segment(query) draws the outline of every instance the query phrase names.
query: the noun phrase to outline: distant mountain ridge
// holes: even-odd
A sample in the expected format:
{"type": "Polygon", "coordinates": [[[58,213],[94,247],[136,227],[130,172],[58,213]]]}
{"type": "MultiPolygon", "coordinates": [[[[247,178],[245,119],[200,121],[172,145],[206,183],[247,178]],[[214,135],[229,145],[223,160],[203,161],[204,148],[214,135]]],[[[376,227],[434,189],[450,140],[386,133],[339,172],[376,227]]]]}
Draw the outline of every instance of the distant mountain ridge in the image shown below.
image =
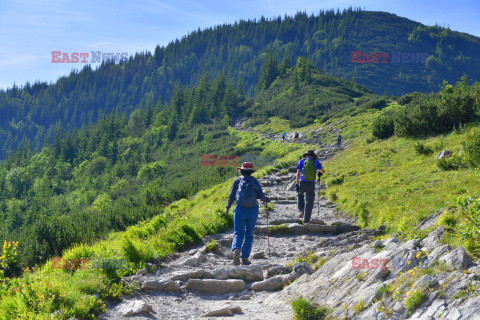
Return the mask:
{"type": "Polygon", "coordinates": [[[45,83],[26,84],[20,88],[16,86],[0,93],[0,158],[4,158],[8,152],[28,143],[32,147],[39,148],[63,130],[70,132],[89,123],[95,123],[102,114],[114,110],[129,113],[138,108],[144,108],[160,100],[169,100],[175,84],[194,85],[206,72],[214,77],[221,72],[248,96],[253,96],[260,69],[269,52],[282,59],[285,53],[289,54],[294,62],[299,56],[304,56],[325,72],[347,80],[352,80],[377,93],[401,95],[414,91],[437,91],[442,81],[455,82],[464,72],[475,80],[480,80],[480,38],[440,27],[426,27],[419,23],[384,12],[372,12],[351,9],[341,11],[322,11],[317,15],[298,14],[290,17],[241,21],[196,31],[163,47],[157,46],[153,53],[147,52],[137,54],[121,64],[103,63],[98,70],[93,70],[88,66],[59,79],[55,84],[49,85],[45,83]],[[427,54],[425,62],[403,63],[363,63],[365,53],[370,61],[377,54],[400,52],[411,57],[427,54]],[[355,57],[355,52],[360,52],[362,58],[358,64],[355,57]]]}

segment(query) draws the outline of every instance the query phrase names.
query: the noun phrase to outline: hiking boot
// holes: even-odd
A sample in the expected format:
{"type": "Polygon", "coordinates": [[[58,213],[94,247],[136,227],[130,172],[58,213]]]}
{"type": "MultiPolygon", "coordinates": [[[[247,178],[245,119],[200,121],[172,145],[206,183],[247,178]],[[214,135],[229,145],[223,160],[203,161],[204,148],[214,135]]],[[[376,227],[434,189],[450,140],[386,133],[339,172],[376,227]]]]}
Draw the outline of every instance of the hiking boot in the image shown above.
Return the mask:
{"type": "Polygon", "coordinates": [[[242,262],[242,265],[250,265],[251,263],[248,258],[241,258],[242,262]]]}
{"type": "Polygon", "coordinates": [[[300,213],[299,218],[303,218],[304,217],[304,213],[302,213],[304,212],[300,213]]]}
{"type": "Polygon", "coordinates": [[[234,251],[233,264],[236,266],[240,265],[240,249],[235,249],[234,251]]]}

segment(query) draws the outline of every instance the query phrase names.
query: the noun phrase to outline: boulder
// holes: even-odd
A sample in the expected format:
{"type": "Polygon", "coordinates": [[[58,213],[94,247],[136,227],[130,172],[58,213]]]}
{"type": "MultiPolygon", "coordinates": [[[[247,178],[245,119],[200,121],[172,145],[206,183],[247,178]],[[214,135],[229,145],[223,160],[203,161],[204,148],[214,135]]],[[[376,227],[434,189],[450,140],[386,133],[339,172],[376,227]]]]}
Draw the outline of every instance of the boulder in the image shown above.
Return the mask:
{"type": "Polygon", "coordinates": [[[306,273],[311,274],[314,272],[313,268],[308,264],[305,262],[297,262],[299,263],[295,263],[293,267],[293,272],[300,276],[306,273]]]}
{"type": "Polygon", "coordinates": [[[426,237],[421,241],[422,245],[426,247],[428,249],[432,249],[440,245],[440,241],[443,236],[445,230],[443,226],[439,226],[426,237]]]}
{"type": "Polygon", "coordinates": [[[424,267],[427,267],[432,265],[437,261],[439,257],[451,251],[451,247],[449,245],[445,244],[446,245],[441,245],[437,247],[432,251],[429,253],[426,261],[424,267]]]}
{"type": "Polygon", "coordinates": [[[470,256],[468,254],[463,247],[457,247],[457,248],[439,258],[439,261],[451,266],[455,269],[460,270],[464,270],[469,268],[472,264],[472,260],[470,256]]]}
{"type": "Polygon", "coordinates": [[[296,273],[289,273],[291,274],[283,275],[278,275],[263,281],[255,282],[252,284],[251,289],[254,291],[273,291],[282,289],[284,286],[294,281],[298,277],[296,273]]]}
{"type": "Polygon", "coordinates": [[[233,279],[241,279],[247,282],[259,281],[263,280],[263,270],[258,266],[250,265],[248,266],[239,266],[232,268],[226,268],[216,269],[213,273],[215,278],[220,280],[233,279]]]}
{"type": "Polygon", "coordinates": [[[135,315],[141,313],[148,312],[152,310],[152,306],[148,304],[141,300],[131,300],[133,301],[129,301],[122,304],[118,307],[118,312],[120,315],[125,317],[135,315]]]}
{"type": "Polygon", "coordinates": [[[434,159],[441,159],[445,157],[451,156],[453,153],[453,152],[446,150],[441,151],[437,156],[436,155],[434,159]]]}
{"type": "Polygon", "coordinates": [[[147,268],[143,268],[139,270],[136,272],[137,277],[138,276],[143,275],[148,273],[148,272],[147,268]]]}
{"type": "Polygon", "coordinates": [[[210,272],[203,269],[198,269],[200,270],[190,271],[185,271],[173,273],[170,279],[174,281],[181,281],[185,282],[189,280],[190,279],[211,279],[215,278],[213,274],[213,273],[210,272]]]}
{"type": "Polygon", "coordinates": [[[267,269],[266,274],[266,279],[271,278],[278,275],[291,273],[293,270],[293,266],[283,265],[279,265],[281,266],[274,266],[267,269]]]}
{"type": "Polygon", "coordinates": [[[239,292],[245,289],[245,281],[236,279],[234,280],[225,280],[203,279],[190,279],[187,283],[186,287],[188,291],[189,290],[205,294],[224,294],[228,293],[239,292]]]}
{"type": "Polygon", "coordinates": [[[254,259],[265,259],[265,252],[263,251],[259,252],[256,252],[252,254],[251,258],[254,259]]]}
{"type": "Polygon", "coordinates": [[[228,307],[224,308],[212,311],[205,314],[201,317],[217,317],[232,316],[235,314],[240,314],[242,313],[242,309],[239,307],[228,307]]]}
{"type": "Polygon", "coordinates": [[[148,290],[159,291],[167,293],[182,293],[181,289],[174,281],[170,280],[147,280],[149,281],[145,281],[142,285],[142,290],[148,290]]]}

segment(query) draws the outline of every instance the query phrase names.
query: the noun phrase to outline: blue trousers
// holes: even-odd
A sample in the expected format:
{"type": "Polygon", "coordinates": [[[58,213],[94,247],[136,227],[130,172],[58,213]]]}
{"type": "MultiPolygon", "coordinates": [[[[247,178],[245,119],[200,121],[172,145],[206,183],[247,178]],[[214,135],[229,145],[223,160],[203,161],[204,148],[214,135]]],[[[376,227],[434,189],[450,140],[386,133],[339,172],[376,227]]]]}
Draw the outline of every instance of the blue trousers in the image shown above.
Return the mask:
{"type": "Polygon", "coordinates": [[[234,235],[232,245],[232,252],[236,249],[241,249],[241,258],[248,258],[251,252],[253,241],[253,233],[258,217],[259,209],[259,205],[249,208],[242,207],[235,204],[234,213],[234,235]]]}

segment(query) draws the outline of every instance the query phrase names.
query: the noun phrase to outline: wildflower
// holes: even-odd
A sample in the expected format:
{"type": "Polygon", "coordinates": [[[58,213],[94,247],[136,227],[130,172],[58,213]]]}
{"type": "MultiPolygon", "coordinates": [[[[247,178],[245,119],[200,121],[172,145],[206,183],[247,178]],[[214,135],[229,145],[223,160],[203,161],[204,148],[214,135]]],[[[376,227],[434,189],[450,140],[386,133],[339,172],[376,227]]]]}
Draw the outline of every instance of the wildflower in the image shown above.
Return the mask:
{"type": "Polygon", "coordinates": [[[411,264],[411,260],[409,260],[408,263],[409,266],[411,264]]]}
{"type": "Polygon", "coordinates": [[[408,297],[411,293],[412,292],[406,292],[406,294],[408,297]]]}

